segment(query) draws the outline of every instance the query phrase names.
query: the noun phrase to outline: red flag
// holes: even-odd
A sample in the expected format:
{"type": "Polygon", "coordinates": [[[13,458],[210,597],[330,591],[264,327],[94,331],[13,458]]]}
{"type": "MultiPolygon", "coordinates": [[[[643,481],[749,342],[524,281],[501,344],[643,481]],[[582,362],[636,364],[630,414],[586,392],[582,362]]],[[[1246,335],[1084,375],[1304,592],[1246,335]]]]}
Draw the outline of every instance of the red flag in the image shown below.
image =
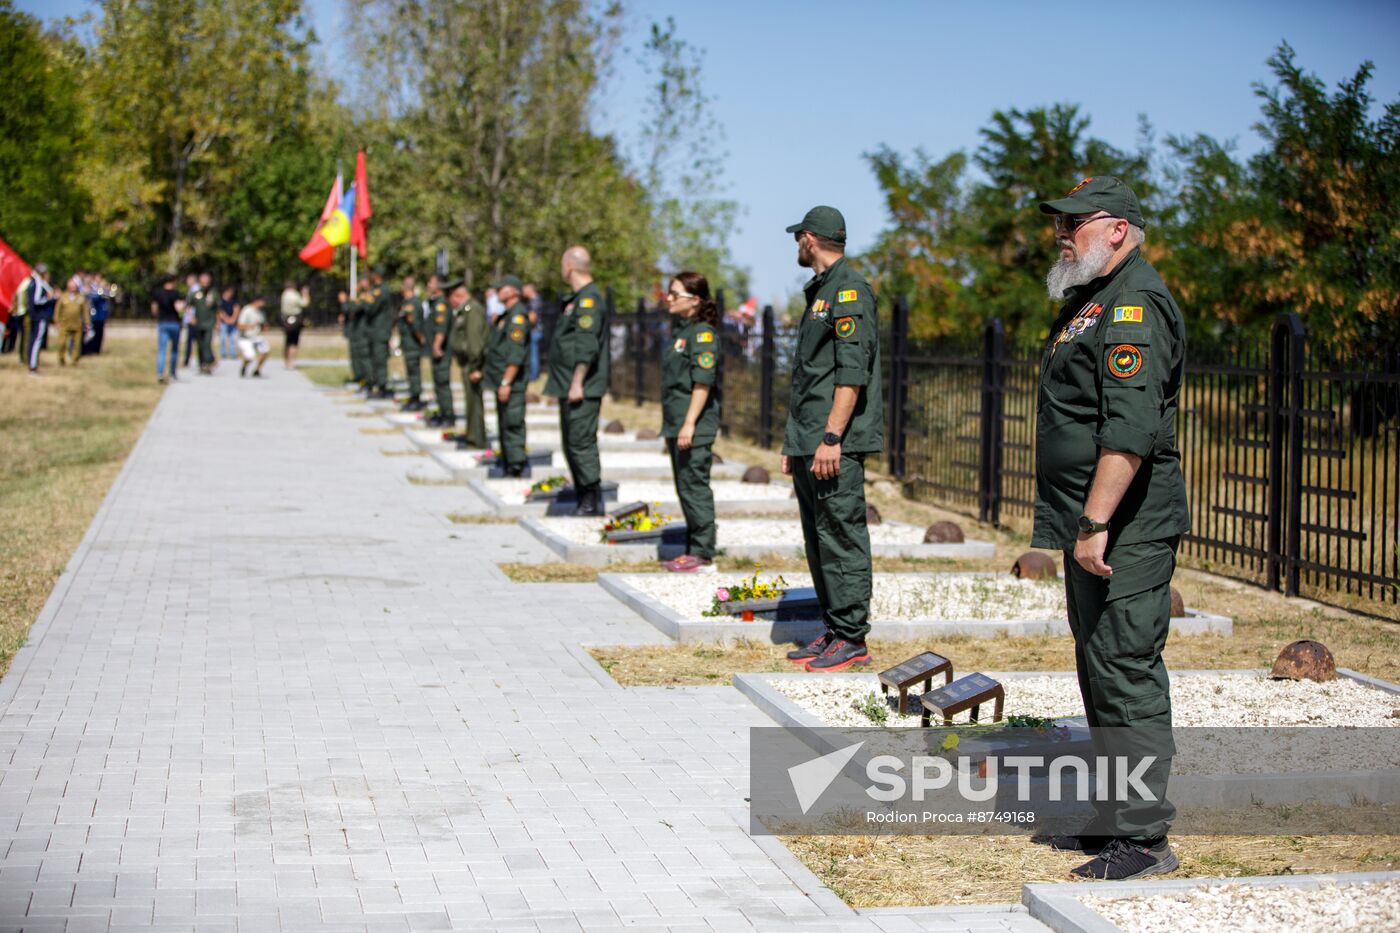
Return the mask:
{"type": "Polygon", "coordinates": [[[4,240],[0,238],[0,325],[8,321],[13,297],[21,282],[30,275],[31,268],[4,240]]]}
{"type": "Polygon", "coordinates": [[[354,212],[351,221],[351,245],[357,249],[359,257],[363,259],[367,257],[367,229],[366,225],[372,214],[366,170],[365,152],[361,149],[357,154],[357,159],[354,184],[356,194],[354,212]]]}
{"type": "Polygon", "coordinates": [[[333,265],[334,248],[322,234],[322,228],[332,215],[342,198],[342,178],[337,175],[316,229],[311,238],[299,253],[299,259],[315,268],[328,269],[333,265]]]}

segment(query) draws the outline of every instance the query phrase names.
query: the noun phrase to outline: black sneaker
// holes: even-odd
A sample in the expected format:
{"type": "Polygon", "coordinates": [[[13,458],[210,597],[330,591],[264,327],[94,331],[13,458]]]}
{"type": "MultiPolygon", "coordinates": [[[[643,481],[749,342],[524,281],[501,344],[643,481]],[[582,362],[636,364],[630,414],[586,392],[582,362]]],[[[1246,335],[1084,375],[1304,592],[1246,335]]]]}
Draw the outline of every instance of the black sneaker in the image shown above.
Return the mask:
{"type": "Polygon", "coordinates": [[[864,666],[871,661],[866,643],[849,641],[837,638],[833,641],[821,655],[806,664],[805,669],[810,672],[838,672],[854,666],[864,666]]]}
{"type": "Polygon", "coordinates": [[[1170,873],[1180,866],[1178,859],[1171,849],[1166,837],[1162,837],[1153,845],[1134,843],[1118,838],[1110,840],[1095,858],[1073,869],[1070,873],[1083,878],[1112,881],[1128,880],[1151,875],[1170,873]]]}
{"type": "Polygon", "coordinates": [[[828,631],[806,645],[787,653],[787,659],[791,662],[804,665],[809,661],[821,656],[829,646],[834,637],[832,633],[828,631]]]}
{"type": "Polygon", "coordinates": [[[1111,836],[1058,834],[1049,836],[1033,837],[1031,842],[1046,845],[1054,851],[1073,852],[1078,852],[1090,855],[1095,855],[1102,851],[1112,840],[1111,836]]]}

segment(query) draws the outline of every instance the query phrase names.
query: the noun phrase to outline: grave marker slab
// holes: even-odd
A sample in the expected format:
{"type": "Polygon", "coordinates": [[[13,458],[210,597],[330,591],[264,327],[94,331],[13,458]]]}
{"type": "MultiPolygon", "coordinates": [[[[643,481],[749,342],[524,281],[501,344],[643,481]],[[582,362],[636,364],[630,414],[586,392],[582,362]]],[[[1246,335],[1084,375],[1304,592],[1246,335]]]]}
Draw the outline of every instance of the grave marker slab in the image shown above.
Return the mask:
{"type": "Polygon", "coordinates": [[[721,604],[724,611],[732,616],[740,616],[746,621],[752,621],[758,617],[775,621],[784,621],[813,618],[813,613],[820,614],[820,606],[814,586],[788,589],[781,598],[771,599],[734,600],[721,604]]]}
{"type": "Polygon", "coordinates": [[[660,527],[647,530],[631,531],[620,531],[609,533],[606,540],[608,545],[621,544],[629,545],[660,544],[669,541],[678,541],[684,543],[687,525],[683,522],[674,522],[660,527]]]}
{"type": "Polygon", "coordinates": [[[882,694],[887,697],[891,687],[897,690],[899,701],[898,709],[902,713],[908,712],[908,691],[913,684],[923,681],[925,694],[932,690],[932,678],[940,672],[945,674],[945,686],[952,683],[954,676],[953,666],[950,660],[933,651],[926,651],[878,674],[878,678],[881,684],[882,694]]]}
{"type": "Polygon", "coordinates": [[[923,695],[920,700],[924,710],[921,720],[921,725],[928,728],[932,712],[936,712],[943,718],[945,726],[950,725],[953,715],[971,709],[970,720],[977,723],[981,704],[991,700],[995,701],[992,722],[1002,720],[1005,696],[1004,688],[1000,683],[981,673],[974,673],[961,678],[943,687],[923,695]]]}

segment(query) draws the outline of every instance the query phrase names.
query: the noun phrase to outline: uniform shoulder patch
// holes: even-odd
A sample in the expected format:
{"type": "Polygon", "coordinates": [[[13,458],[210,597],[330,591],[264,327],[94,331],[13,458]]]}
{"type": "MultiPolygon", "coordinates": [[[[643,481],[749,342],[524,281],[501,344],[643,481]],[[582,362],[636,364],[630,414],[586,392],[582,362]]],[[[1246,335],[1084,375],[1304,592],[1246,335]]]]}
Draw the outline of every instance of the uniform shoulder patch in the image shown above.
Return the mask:
{"type": "Polygon", "coordinates": [[[1142,369],[1143,357],[1141,350],[1137,346],[1130,344],[1120,344],[1112,349],[1108,356],[1108,369],[1111,375],[1120,379],[1127,379],[1137,374],[1142,369]]]}
{"type": "Polygon", "coordinates": [[[512,319],[512,324],[524,324],[528,318],[523,314],[516,314],[512,319]]]}
{"type": "Polygon", "coordinates": [[[585,330],[591,329],[594,322],[594,317],[590,314],[581,314],[577,320],[579,328],[585,330]]]}
{"type": "Polygon", "coordinates": [[[438,302],[436,306],[437,311],[441,312],[446,310],[446,304],[442,302],[438,302]]]}
{"type": "Polygon", "coordinates": [[[847,303],[856,301],[858,298],[858,292],[855,288],[838,291],[837,303],[847,303]]]}
{"type": "Polygon", "coordinates": [[[696,336],[696,344],[710,343],[714,343],[714,332],[709,330],[700,331],[696,336]]]}
{"type": "Polygon", "coordinates": [[[846,316],[837,319],[835,323],[835,331],[838,337],[844,340],[849,338],[855,333],[857,328],[855,318],[850,316],[846,316]]]}
{"type": "Polygon", "coordinates": [[[1125,322],[1143,322],[1144,309],[1140,306],[1118,306],[1113,309],[1113,316],[1112,320],[1114,323],[1125,322]]]}
{"type": "Polygon", "coordinates": [[[699,354],[696,359],[696,364],[703,369],[710,369],[714,368],[716,359],[714,353],[710,351],[706,351],[699,354]]]}
{"type": "Polygon", "coordinates": [[[584,298],[579,302],[579,306],[584,309],[588,309],[594,307],[595,301],[593,298],[584,298]]]}
{"type": "Polygon", "coordinates": [[[519,343],[523,343],[524,339],[524,327],[514,326],[510,330],[508,336],[510,340],[519,343]]]}

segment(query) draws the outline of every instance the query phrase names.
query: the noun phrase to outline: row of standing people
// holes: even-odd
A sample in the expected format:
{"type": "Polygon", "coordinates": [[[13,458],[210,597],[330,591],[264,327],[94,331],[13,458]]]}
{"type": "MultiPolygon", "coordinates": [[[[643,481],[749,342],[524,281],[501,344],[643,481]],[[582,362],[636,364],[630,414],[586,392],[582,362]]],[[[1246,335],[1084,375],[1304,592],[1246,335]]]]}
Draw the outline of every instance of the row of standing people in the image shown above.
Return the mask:
{"type": "Polygon", "coordinates": [[[31,374],[38,375],[44,350],[51,334],[58,339],[60,365],[77,365],[82,356],[101,353],[107,319],[113,304],[120,296],[119,289],[100,272],[77,270],[60,290],[49,284],[47,264],[40,262],[20,283],[11,297],[11,308],[0,344],[0,355],[15,352],[31,374]]]}

